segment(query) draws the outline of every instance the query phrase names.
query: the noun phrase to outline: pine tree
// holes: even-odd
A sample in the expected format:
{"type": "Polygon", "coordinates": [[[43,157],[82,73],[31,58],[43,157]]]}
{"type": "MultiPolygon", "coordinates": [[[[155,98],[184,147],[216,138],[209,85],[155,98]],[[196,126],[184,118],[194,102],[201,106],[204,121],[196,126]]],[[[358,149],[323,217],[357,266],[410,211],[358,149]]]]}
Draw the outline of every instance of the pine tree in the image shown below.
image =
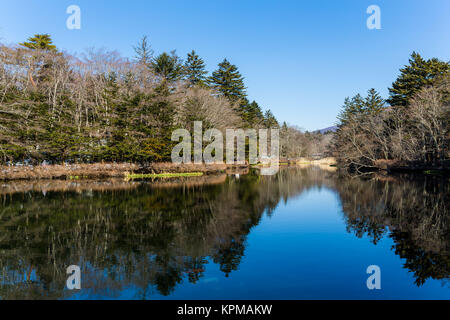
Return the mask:
{"type": "Polygon", "coordinates": [[[33,50],[39,49],[43,50],[56,51],[56,46],[51,43],[53,43],[51,38],[49,34],[37,34],[33,37],[29,37],[27,42],[19,43],[20,45],[33,50]]]}
{"type": "Polygon", "coordinates": [[[279,124],[272,112],[269,110],[267,110],[264,115],[264,121],[265,127],[269,129],[272,128],[279,128],[279,124]]]}
{"type": "Polygon", "coordinates": [[[256,101],[252,101],[250,104],[246,98],[245,101],[242,105],[241,107],[243,120],[251,127],[261,125],[264,120],[264,116],[262,111],[260,107],[256,101]]]}
{"type": "Polygon", "coordinates": [[[148,42],[148,38],[147,36],[143,36],[139,43],[134,47],[134,50],[136,54],[135,58],[138,62],[143,64],[146,65],[150,65],[153,55],[153,51],[150,46],[148,42]]]}
{"type": "Polygon", "coordinates": [[[341,111],[338,116],[338,120],[340,121],[339,127],[345,125],[349,120],[354,119],[358,117],[362,118],[370,114],[374,114],[380,112],[384,107],[385,102],[384,101],[376,90],[372,88],[368,92],[367,96],[364,99],[359,93],[351,99],[347,97],[345,101],[341,111]]]}
{"type": "Polygon", "coordinates": [[[146,111],[154,119],[147,138],[142,142],[142,152],[149,161],[161,161],[170,159],[171,151],[174,143],[171,140],[171,135],[174,129],[173,125],[175,113],[175,108],[170,98],[170,90],[165,81],[156,87],[151,100],[146,111]]]}
{"type": "MultiPolygon", "coordinates": [[[[35,57],[34,58],[32,54],[30,61],[34,62],[29,66],[28,75],[30,81],[32,85],[36,88],[38,83],[46,78],[45,73],[50,67],[49,61],[43,61],[41,57],[35,57]],[[38,68],[39,74],[35,80],[33,76],[33,72],[38,68]]],[[[53,52],[57,52],[56,46],[52,44],[52,40],[49,34],[37,34],[33,37],[29,37],[27,42],[20,43],[18,44],[22,46],[32,50],[44,50],[53,52]]]]}
{"type": "Polygon", "coordinates": [[[208,80],[210,86],[216,90],[225,97],[234,102],[246,97],[246,88],[245,88],[242,75],[239,72],[237,67],[229,62],[226,58],[218,66],[219,68],[213,72],[211,77],[208,80]]]}
{"type": "Polygon", "coordinates": [[[183,67],[179,57],[178,57],[173,50],[170,55],[164,52],[152,60],[151,66],[155,73],[163,78],[168,81],[174,81],[178,80],[182,77],[183,71],[183,67]]]}
{"type": "Polygon", "coordinates": [[[413,52],[409,60],[409,64],[400,70],[401,74],[389,89],[390,97],[387,101],[389,103],[393,106],[404,106],[408,105],[409,101],[415,93],[417,93],[422,88],[434,84],[435,81],[444,75],[450,72],[450,64],[446,62],[443,62],[435,58],[427,60],[423,59],[420,54],[413,52]]]}
{"type": "Polygon", "coordinates": [[[357,93],[357,95],[350,99],[349,97],[345,98],[344,104],[341,109],[341,111],[337,117],[340,122],[340,126],[342,126],[346,124],[351,118],[357,115],[362,113],[363,107],[363,99],[361,95],[357,93]]]}
{"type": "Polygon", "coordinates": [[[373,114],[373,113],[377,113],[383,109],[384,105],[384,100],[378,92],[373,88],[368,91],[368,95],[365,99],[364,104],[365,112],[373,114]]]}
{"type": "Polygon", "coordinates": [[[288,134],[289,129],[287,123],[284,121],[280,129],[281,146],[281,156],[282,158],[286,158],[288,155],[288,134]]]}
{"type": "Polygon", "coordinates": [[[193,49],[192,52],[187,54],[187,59],[185,63],[184,68],[185,79],[192,85],[199,85],[203,84],[206,78],[205,76],[208,72],[205,69],[205,64],[203,60],[198,56],[193,49]]]}
{"type": "Polygon", "coordinates": [[[120,102],[119,91],[118,78],[116,73],[113,72],[103,76],[106,83],[106,87],[103,96],[107,104],[111,110],[111,114],[107,121],[109,128],[109,139],[107,147],[103,151],[103,157],[110,161],[124,161],[129,148],[124,147],[127,136],[127,132],[128,109],[126,104],[120,102]]]}

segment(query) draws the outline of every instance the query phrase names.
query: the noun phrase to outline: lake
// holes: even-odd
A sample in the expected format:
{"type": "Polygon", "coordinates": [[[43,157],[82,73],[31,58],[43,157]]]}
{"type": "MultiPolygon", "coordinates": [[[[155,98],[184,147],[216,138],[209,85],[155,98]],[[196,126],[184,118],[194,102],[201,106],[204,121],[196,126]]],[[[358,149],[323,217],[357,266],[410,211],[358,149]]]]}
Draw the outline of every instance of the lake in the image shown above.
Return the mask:
{"type": "Polygon", "coordinates": [[[92,181],[71,181],[1,182],[0,187],[0,299],[449,299],[450,252],[449,223],[450,184],[448,176],[412,175],[357,177],[342,176],[328,167],[284,168],[275,176],[260,176],[255,169],[244,175],[223,175],[147,181],[126,181],[119,179],[92,181]],[[77,264],[81,270],[81,290],[68,290],[66,268],[77,264]],[[381,289],[369,290],[366,283],[369,276],[366,269],[372,265],[379,266],[381,289]]]}

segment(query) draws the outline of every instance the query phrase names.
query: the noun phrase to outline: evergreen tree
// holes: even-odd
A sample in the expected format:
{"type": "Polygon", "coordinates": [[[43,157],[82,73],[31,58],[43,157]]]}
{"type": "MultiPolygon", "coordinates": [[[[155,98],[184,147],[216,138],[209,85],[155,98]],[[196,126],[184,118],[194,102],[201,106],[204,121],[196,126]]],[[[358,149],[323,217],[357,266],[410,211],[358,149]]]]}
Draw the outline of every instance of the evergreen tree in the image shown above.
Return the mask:
{"type": "Polygon", "coordinates": [[[443,62],[435,58],[427,60],[423,59],[420,54],[413,52],[409,60],[409,64],[400,70],[401,74],[389,89],[390,97],[387,101],[389,103],[393,106],[404,106],[408,105],[409,101],[414,94],[424,87],[434,84],[435,80],[450,72],[450,64],[446,62],[443,62]]]}
{"type": "Polygon", "coordinates": [[[136,54],[135,58],[138,62],[143,64],[146,65],[150,65],[153,55],[153,51],[150,46],[148,42],[148,38],[147,36],[143,36],[139,43],[134,47],[134,50],[136,54]]]}
{"type": "Polygon", "coordinates": [[[239,72],[237,67],[229,62],[226,58],[218,66],[219,68],[211,74],[213,75],[207,80],[212,87],[224,96],[232,101],[237,101],[246,97],[246,88],[245,88],[242,75],[239,72]]]}
{"type": "Polygon", "coordinates": [[[155,88],[155,91],[152,96],[146,109],[146,112],[148,112],[153,120],[148,137],[142,142],[142,152],[145,156],[147,160],[154,161],[161,161],[170,159],[172,147],[175,146],[171,140],[171,135],[174,129],[173,122],[174,124],[175,109],[174,105],[171,101],[170,96],[170,91],[165,81],[155,88]]]}
{"type": "MultiPolygon", "coordinates": [[[[280,129],[280,156],[283,158],[288,158],[289,156],[289,149],[292,139],[290,139],[289,134],[289,128],[286,122],[284,121],[280,129]]],[[[296,143],[301,143],[300,141],[296,141],[296,143]]]]}
{"type": "Polygon", "coordinates": [[[168,81],[175,81],[180,79],[183,73],[183,66],[181,62],[179,57],[173,51],[170,55],[164,52],[152,60],[151,65],[155,73],[163,78],[168,81]]]}
{"type": "Polygon", "coordinates": [[[364,102],[364,109],[366,113],[372,113],[370,114],[376,113],[382,110],[385,104],[384,100],[378,92],[373,88],[368,91],[368,94],[364,102]]]}
{"type": "MultiPolygon", "coordinates": [[[[47,78],[46,71],[50,69],[51,65],[51,61],[45,61],[44,57],[35,56],[31,55],[30,59],[31,63],[28,71],[28,76],[31,83],[35,88],[39,82],[43,81],[47,78]],[[33,71],[38,71],[38,75],[35,80],[33,76],[33,71]]],[[[22,46],[32,50],[44,50],[53,52],[57,52],[56,46],[51,43],[53,43],[50,35],[46,34],[37,34],[33,37],[29,37],[27,42],[19,43],[22,46]]]]}
{"type": "Polygon", "coordinates": [[[272,112],[269,110],[267,110],[264,115],[264,121],[265,127],[269,129],[272,128],[279,128],[279,124],[272,112]]]}
{"type": "Polygon", "coordinates": [[[188,53],[186,62],[184,66],[184,70],[185,78],[191,85],[203,84],[205,80],[205,75],[208,73],[205,69],[205,64],[203,60],[198,56],[193,49],[192,52],[188,53]]]}
{"type": "Polygon", "coordinates": [[[352,117],[362,113],[363,107],[363,100],[362,96],[358,93],[357,95],[350,99],[349,97],[345,98],[344,104],[337,118],[340,122],[340,125],[345,125],[346,122],[352,117]]]}
{"type": "Polygon", "coordinates": [[[49,34],[37,34],[33,37],[29,37],[27,42],[19,43],[20,45],[33,50],[39,49],[43,50],[56,51],[56,46],[51,43],[53,43],[51,38],[49,34]]]}
{"type": "Polygon", "coordinates": [[[378,92],[373,88],[368,91],[367,97],[363,98],[359,93],[351,99],[347,97],[345,101],[341,111],[338,116],[338,120],[340,121],[339,127],[345,125],[350,119],[354,119],[356,117],[363,117],[367,115],[377,113],[383,109],[385,103],[378,92]]]}
{"type": "Polygon", "coordinates": [[[241,107],[242,113],[242,117],[243,119],[250,127],[255,126],[262,124],[264,120],[264,116],[262,111],[260,107],[256,101],[252,101],[250,104],[246,98],[245,100],[241,107]]]}
{"type": "Polygon", "coordinates": [[[113,72],[105,76],[106,87],[103,96],[107,104],[111,110],[111,118],[107,120],[109,127],[109,132],[110,130],[108,145],[103,151],[103,157],[110,161],[127,161],[127,154],[130,150],[126,144],[128,136],[127,135],[128,108],[126,104],[121,101],[119,94],[119,88],[117,76],[118,75],[113,72]]]}

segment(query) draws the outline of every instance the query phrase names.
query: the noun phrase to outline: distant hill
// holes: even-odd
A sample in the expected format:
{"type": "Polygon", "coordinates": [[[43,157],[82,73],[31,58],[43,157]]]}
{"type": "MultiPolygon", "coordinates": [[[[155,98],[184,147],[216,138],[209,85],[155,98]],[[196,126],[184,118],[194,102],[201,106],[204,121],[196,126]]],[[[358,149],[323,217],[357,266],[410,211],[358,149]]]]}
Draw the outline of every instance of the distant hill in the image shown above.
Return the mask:
{"type": "Polygon", "coordinates": [[[331,126],[333,127],[329,127],[322,129],[314,131],[314,133],[319,133],[324,134],[330,132],[336,132],[338,127],[336,126],[331,126]]]}

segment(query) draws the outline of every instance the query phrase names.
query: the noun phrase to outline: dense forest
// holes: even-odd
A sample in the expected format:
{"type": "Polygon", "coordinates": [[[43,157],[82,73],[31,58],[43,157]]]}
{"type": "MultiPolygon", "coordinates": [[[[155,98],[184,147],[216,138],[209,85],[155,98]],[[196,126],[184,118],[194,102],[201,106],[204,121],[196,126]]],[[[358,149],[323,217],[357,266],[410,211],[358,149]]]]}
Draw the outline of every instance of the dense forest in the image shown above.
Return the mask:
{"type": "Polygon", "coordinates": [[[414,51],[409,62],[389,89],[390,97],[385,101],[375,89],[370,89],[365,97],[359,94],[346,99],[334,133],[304,132],[297,127],[279,123],[270,110],[264,111],[257,102],[248,100],[243,77],[236,66],[225,58],[210,75],[202,58],[193,50],[184,60],[174,52],[155,54],[147,37],[143,37],[134,48],[136,55],[132,58],[121,57],[117,52],[93,49],[76,56],[61,51],[53,44],[50,35],[36,35],[15,46],[0,45],[0,164],[13,164],[120,162],[144,163],[169,161],[172,149],[176,142],[170,140],[174,129],[183,128],[192,131],[194,121],[203,121],[203,130],[215,128],[223,131],[227,128],[280,128],[280,157],[295,159],[302,157],[317,158],[333,155],[340,166],[353,171],[382,168],[387,163],[401,163],[406,166],[425,165],[436,167],[448,166],[449,155],[450,81],[450,64],[434,58],[427,60],[414,51]]]}
{"type": "Polygon", "coordinates": [[[248,100],[243,77],[236,66],[225,58],[209,76],[204,62],[194,50],[184,60],[174,52],[155,55],[147,37],[143,37],[134,48],[136,56],[132,58],[121,57],[117,52],[93,49],[77,56],[71,55],[58,49],[47,34],[41,34],[15,46],[0,45],[0,162],[4,164],[25,163],[31,164],[50,163],[135,162],[142,163],[168,161],[175,142],[171,141],[172,130],[179,128],[192,129],[193,121],[203,121],[203,130],[214,128],[221,130],[228,128],[280,128],[282,157],[295,158],[313,153],[314,134],[304,134],[298,128],[279,123],[270,110],[264,112],[257,102],[248,100]]]}
{"type": "Polygon", "coordinates": [[[330,146],[340,166],[355,171],[382,168],[384,164],[395,163],[410,167],[417,166],[422,167],[427,166],[435,168],[442,167],[449,167],[448,162],[450,158],[450,64],[439,60],[435,58],[426,60],[414,52],[411,56],[409,64],[400,70],[400,75],[389,89],[390,97],[385,101],[381,98],[380,94],[373,89],[369,90],[365,98],[359,94],[345,100],[344,106],[338,118],[339,122],[337,131],[330,146]]]}

